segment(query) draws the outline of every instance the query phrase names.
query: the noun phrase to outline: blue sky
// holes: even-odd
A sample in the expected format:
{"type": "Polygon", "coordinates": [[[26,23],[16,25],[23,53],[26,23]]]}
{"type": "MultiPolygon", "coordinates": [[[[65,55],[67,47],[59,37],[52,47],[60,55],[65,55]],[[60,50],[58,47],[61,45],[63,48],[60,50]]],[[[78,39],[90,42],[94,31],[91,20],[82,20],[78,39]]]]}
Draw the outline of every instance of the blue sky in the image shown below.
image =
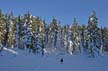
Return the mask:
{"type": "Polygon", "coordinates": [[[108,27],[108,7],[107,9],[108,5],[108,0],[0,0],[0,8],[3,12],[7,13],[11,13],[9,12],[13,11],[14,15],[18,16],[16,15],[21,14],[21,15],[25,14],[28,10],[30,11],[32,15],[39,16],[43,19],[44,19],[48,22],[50,22],[52,18],[52,16],[54,16],[60,21],[62,22],[60,23],[67,24],[72,24],[74,16],[78,20],[79,24],[87,24],[88,18],[91,14],[92,10],[95,10],[96,11],[99,23],[99,26],[103,26],[104,28],[104,26],[108,27]]]}

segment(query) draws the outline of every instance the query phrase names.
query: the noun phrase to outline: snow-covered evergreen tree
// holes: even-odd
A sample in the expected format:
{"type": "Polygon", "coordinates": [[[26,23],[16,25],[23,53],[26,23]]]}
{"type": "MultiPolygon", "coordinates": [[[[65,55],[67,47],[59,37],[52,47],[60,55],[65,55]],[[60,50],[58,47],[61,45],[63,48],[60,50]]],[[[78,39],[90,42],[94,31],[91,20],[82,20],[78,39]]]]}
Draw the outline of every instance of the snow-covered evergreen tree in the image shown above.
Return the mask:
{"type": "Polygon", "coordinates": [[[17,19],[16,17],[15,28],[15,47],[19,48],[23,48],[22,45],[22,30],[23,20],[20,14],[17,19]]]}
{"type": "Polygon", "coordinates": [[[14,29],[15,31],[14,27],[15,29],[14,25],[15,25],[13,13],[11,12],[8,17],[9,29],[9,35],[8,33],[9,40],[8,38],[9,47],[13,48],[14,46],[15,38],[14,29]]]}
{"type": "Polygon", "coordinates": [[[97,20],[99,19],[97,19],[95,11],[93,11],[91,17],[90,15],[87,28],[88,32],[87,30],[89,40],[88,38],[88,51],[90,55],[90,56],[94,57],[95,55],[95,50],[97,50],[96,46],[97,34],[98,29],[97,22],[98,24],[97,20]]]}
{"type": "Polygon", "coordinates": [[[6,13],[5,18],[6,21],[4,27],[5,27],[4,38],[3,42],[4,40],[3,45],[4,47],[8,47],[9,43],[8,40],[9,36],[8,38],[9,30],[9,22],[8,15],[6,13]]]}
{"type": "Polygon", "coordinates": [[[54,18],[53,18],[49,28],[49,41],[51,45],[52,46],[56,47],[56,46],[57,42],[56,44],[57,39],[58,29],[58,24],[56,19],[54,18]]]}
{"type": "Polygon", "coordinates": [[[1,10],[0,11],[0,43],[2,44],[3,43],[4,35],[5,27],[4,29],[5,21],[5,17],[1,10]]]}
{"type": "Polygon", "coordinates": [[[30,50],[30,53],[32,49],[32,52],[36,53],[35,52],[36,49],[34,49],[33,44],[32,40],[33,42],[33,34],[31,30],[31,24],[32,20],[31,22],[31,16],[29,12],[26,14],[25,13],[24,22],[22,26],[22,29],[20,30],[21,36],[20,36],[22,44],[24,44],[20,47],[27,48],[30,50]]]}
{"type": "Polygon", "coordinates": [[[3,46],[5,38],[5,30],[6,32],[5,27],[5,23],[6,23],[5,19],[5,15],[0,9],[0,48],[1,46],[0,52],[3,48],[3,46]]]}
{"type": "Polygon", "coordinates": [[[77,22],[75,17],[73,23],[73,24],[71,28],[70,27],[71,35],[71,41],[72,47],[70,48],[72,48],[74,53],[78,53],[81,52],[80,45],[80,33],[79,29],[80,27],[77,22]]]}
{"type": "Polygon", "coordinates": [[[80,45],[81,51],[82,53],[86,52],[87,47],[86,43],[88,39],[87,38],[87,34],[86,30],[87,32],[86,25],[82,25],[80,31],[79,35],[80,33],[80,45]]]}

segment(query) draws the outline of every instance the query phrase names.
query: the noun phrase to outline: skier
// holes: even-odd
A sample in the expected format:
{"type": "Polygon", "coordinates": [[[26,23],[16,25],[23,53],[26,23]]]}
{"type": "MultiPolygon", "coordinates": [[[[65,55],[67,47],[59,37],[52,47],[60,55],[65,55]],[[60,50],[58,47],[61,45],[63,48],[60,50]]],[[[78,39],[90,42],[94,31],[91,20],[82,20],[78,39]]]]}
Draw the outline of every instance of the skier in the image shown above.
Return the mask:
{"type": "Polygon", "coordinates": [[[60,59],[61,64],[63,64],[63,58],[60,59]]]}

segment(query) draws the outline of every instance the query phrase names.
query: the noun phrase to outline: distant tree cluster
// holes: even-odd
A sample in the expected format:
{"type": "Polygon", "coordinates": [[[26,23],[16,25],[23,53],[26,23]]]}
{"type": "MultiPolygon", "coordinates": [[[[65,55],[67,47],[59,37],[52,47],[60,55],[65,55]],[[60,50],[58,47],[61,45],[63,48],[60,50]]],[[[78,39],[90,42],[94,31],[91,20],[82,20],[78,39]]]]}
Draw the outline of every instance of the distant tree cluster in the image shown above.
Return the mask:
{"type": "Polygon", "coordinates": [[[36,53],[41,52],[43,56],[45,52],[45,49],[50,48],[57,48],[55,49],[65,48],[68,53],[72,55],[73,54],[85,53],[89,55],[90,56],[94,57],[97,53],[100,55],[106,52],[108,52],[108,29],[107,27],[103,27],[99,28],[98,25],[98,19],[96,16],[96,14],[94,10],[92,14],[88,19],[88,23],[85,25],[86,24],[81,25],[80,26],[75,17],[72,24],[73,25],[67,25],[69,24],[64,25],[58,21],[55,17],[53,17],[51,23],[47,23],[38,16],[37,17],[33,16],[28,12],[22,16],[20,15],[17,17],[14,16],[12,12],[9,14],[4,14],[0,9],[0,50],[1,52],[3,47],[10,48],[16,48],[23,49],[27,48],[29,51],[30,52],[36,53]]]}

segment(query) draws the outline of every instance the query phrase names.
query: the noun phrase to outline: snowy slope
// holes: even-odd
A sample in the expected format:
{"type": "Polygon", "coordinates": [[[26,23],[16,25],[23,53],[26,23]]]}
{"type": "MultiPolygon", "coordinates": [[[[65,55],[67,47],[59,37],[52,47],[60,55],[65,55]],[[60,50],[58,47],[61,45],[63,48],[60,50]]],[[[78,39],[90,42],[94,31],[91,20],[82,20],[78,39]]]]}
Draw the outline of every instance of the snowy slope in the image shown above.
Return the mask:
{"type": "Polygon", "coordinates": [[[34,54],[30,53],[30,55],[27,51],[23,50],[18,50],[18,54],[19,53],[17,56],[12,54],[13,53],[11,53],[4,51],[1,53],[0,54],[0,71],[108,71],[108,56],[101,56],[94,58],[89,58],[85,56],[77,55],[75,56],[74,54],[73,56],[66,54],[46,54],[43,56],[36,54],[34,54]],[[60,60],[63,56],[64,61],[62,65],[60,62],[60,60]]]}

